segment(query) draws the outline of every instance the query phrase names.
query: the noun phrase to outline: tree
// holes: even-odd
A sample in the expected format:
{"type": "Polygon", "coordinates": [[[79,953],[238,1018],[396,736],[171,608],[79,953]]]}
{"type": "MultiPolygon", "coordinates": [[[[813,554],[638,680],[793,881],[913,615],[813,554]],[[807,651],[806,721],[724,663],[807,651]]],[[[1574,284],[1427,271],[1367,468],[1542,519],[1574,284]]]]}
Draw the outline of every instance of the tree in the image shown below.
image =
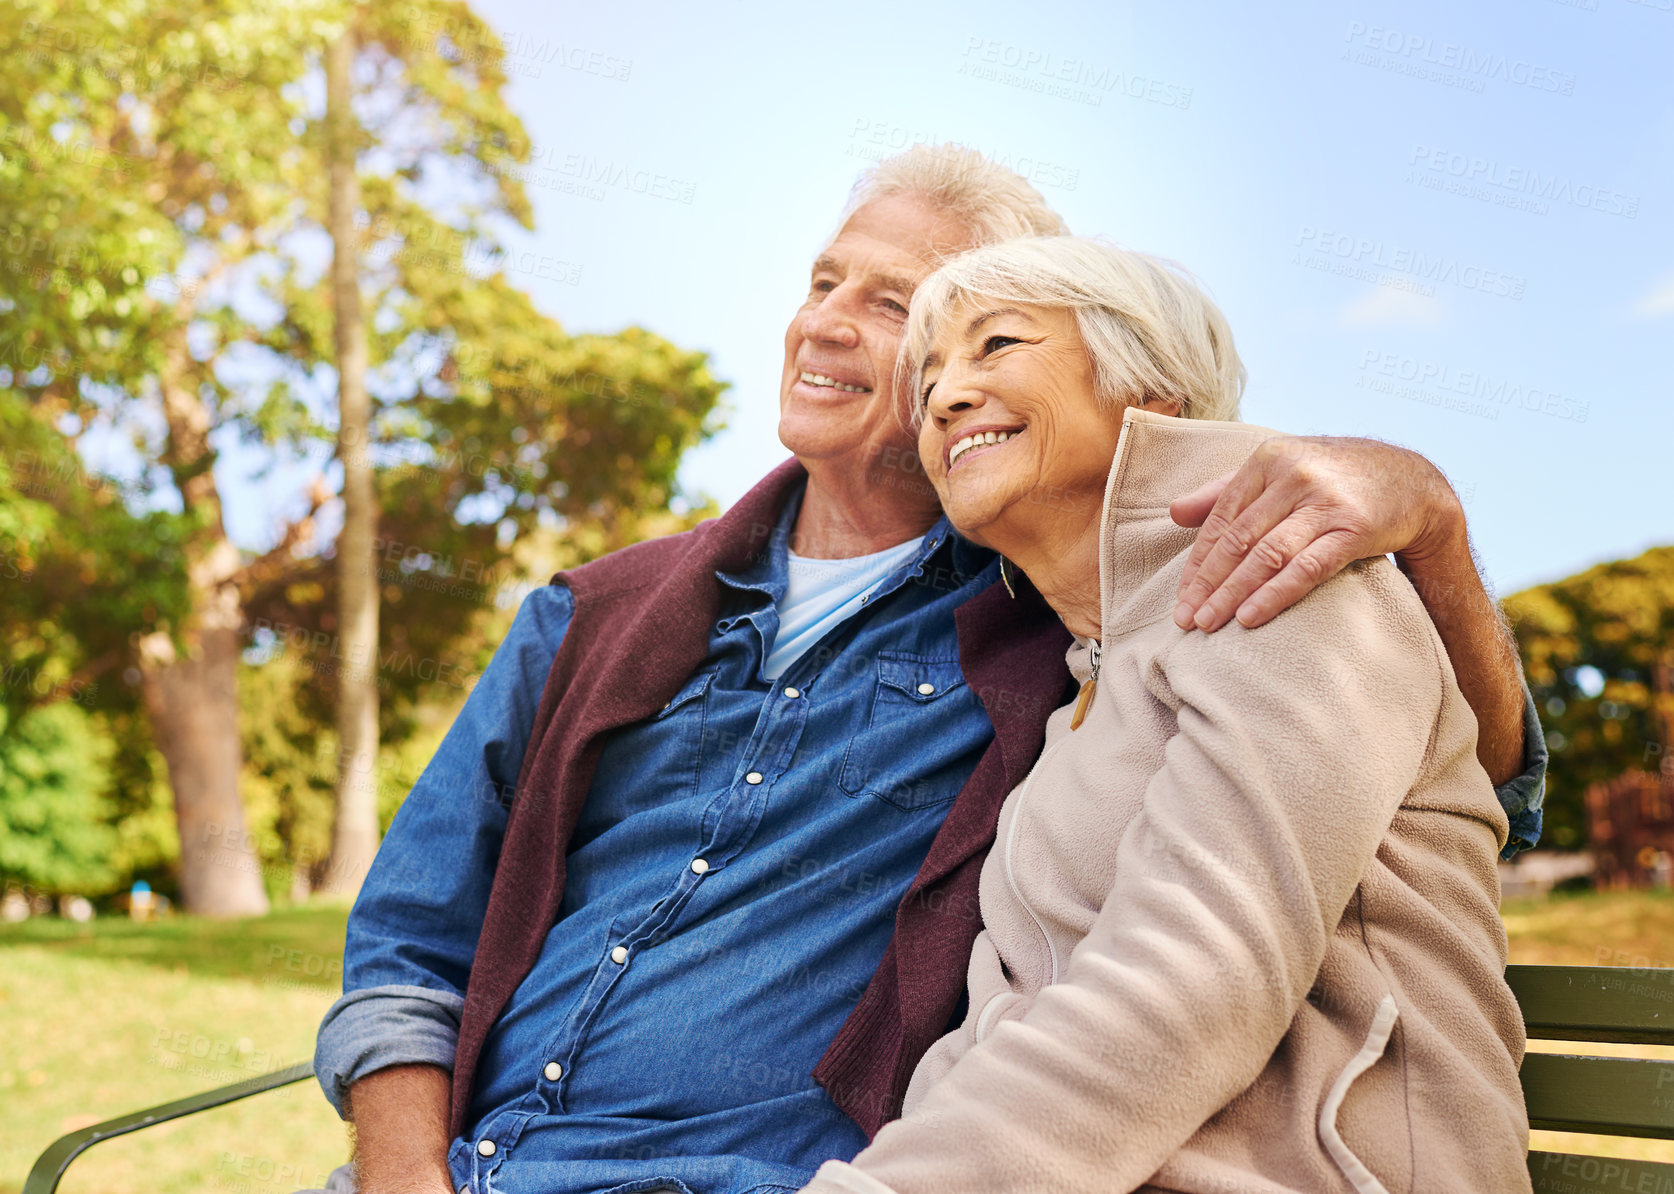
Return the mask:
{"type": "Polygon", "coordinates": [[[338,616],[346,664],[338,672],[336,721],[340,763],[335,787],[333,831],[327,886],[353,894],[370,868],[379,840],[375,785],[364,782],[378,751],[376,660],[379,604],[373,546],[377,515],[370,445],[371,411],[366,385],[368,353],[361,300],[359,235],[354,224],[362,209],[356,164],[360,143],[352,106],[352,73],[358,34],[352,21],[327,47],[325,57],[329,233],[333,243],[332,268],[334,342],[338,389],[337,455],[343,469],[343,525],[337,541],[338,616]]]}
{"type": "MultiPolygon", "coordinates": [[[[306,633],[316,676],[339,672],[347,644],[330,553],[314,536],[335,513],[346,480],[334,467],[289,511],[263,552],[240,551],[230,538],[221,509],[231,453],[256,451],[271,466],[308,467],[348,434],[339,418],[334,280],[323,266],[332,228],[322,63],[353,20],[359,48],[351,73],[358,139],[358,278],[367,319],[369,430],[358,450],[371,463],[378,506],[378,596],[392,611],[377,627],[378,727],[402,735],[421,691],[438,682],[461,688],[474,673],[449,656],[508,573],[518,539],[540,529],[611,547],[674,498],[674,473],[683,450],[708,434],[720,390],[702,358],[634,328],[617,336],[569,337],[507,280],[504,231],[531,218],[515,169],[529,142],[502,100],[499,43],[463,4],[429,0],[395,9],[321,1],[283,6],[189,0],[163,7],[127,0],[25,0],[0,12],[0,174],[5,262],[0,298],[20,354],[46,362],[10,379],[36,415],[131,440],[133,508],[174,511],[177,536],[164,556],[181,586],[180,610],[137,633],[137,650],[109,665],[137,669],[152,731],[167,763],[181,839],[181,895],[188,910],[225,915],[259,910],[265,902],[239,799],[238,666],[251,626],[306,633]]],[[[330,725],[335,685],[314,685],[298,695],[330,725]]]]}
{"type": "Polygon", "coordinates": [[[197,301],[248,257],[254,233],[282,206],[287,179],[275,163],[249,151],[285,133],[284,112],[260,98],[286,82],[284,65],[250,51],[277,32],[275,18],[245,14],[217,21],[206,5],[179,5],[164,14],[133,4],[63,4],[42,0],[7,7],[4,44],[11,48],[0,105],[11,144],[8,225],[13,276],[5,291],[24,349],[51,352],[61,365],[24,378],[23,393],[48,414],[133,430],[143,460],[140,501],[158,499],[185,514],[176,551],[187,594],[183,617],[138,636],[135,659],[152,731],[168,766],[180,831],[182,901],[191,910],[238,915],[266,910],[265,897],[247,849],[239,800],[236,668],[240,645],[239,554],[226,535],[214,469],[220,408],[231,392],[201,342],[216,320],[197,301]],[[229,89],[224,61],[234,59],[245,85],[229,89]],[[136,427],[139,404],[156,423],[136,427]]]}
{"type": "Polygon", "coordinates": [[[127,636],[178,615],[181,586],[169,563],[179,520],[163,511],[134,516],[117,487],[85,473],[68,437],[34,417],[10,386],[17,371],[37,372],[44,363],[16,354],[14,344],[0,346],[0,428],[0,666],[0,878],[49,891],[97,894],[114,889],[134,863],[147,864],[156,854],[134,848],[112,824],[123,812],[140,810],[149,794],[148,752],[134,749],[127,716],[134,706],[133,688],[110,672],[129,652],[127,636]]]}
{"type": "Polygon", "coordinates": [[[103,807],[109,747],[91,728],[89,715],[75,702],[62,701],[29,710],[14,724],[0,711],[0,879],[20,882],[42,890],[57,893],[103,892],[113,886],[110,859],[116,844],[103,807]]]}
{"type": "Polygon", "coordinates": [[[1587,841],[1583,797],[1588,785],[1634,770],[1674,772],[1669,726],[1674,725],[1674,695],[1666,681],[1659,686],[1658,670],[1674,667],[1674,547],[1658,547],[1632,559],[1598,565],[1570,578],[1524,590],[1506,599],[1531,688],[1539,707],[1551,754],[1546,807],[1546,836],[1556,846],[1575,849],[1587,841]]]}

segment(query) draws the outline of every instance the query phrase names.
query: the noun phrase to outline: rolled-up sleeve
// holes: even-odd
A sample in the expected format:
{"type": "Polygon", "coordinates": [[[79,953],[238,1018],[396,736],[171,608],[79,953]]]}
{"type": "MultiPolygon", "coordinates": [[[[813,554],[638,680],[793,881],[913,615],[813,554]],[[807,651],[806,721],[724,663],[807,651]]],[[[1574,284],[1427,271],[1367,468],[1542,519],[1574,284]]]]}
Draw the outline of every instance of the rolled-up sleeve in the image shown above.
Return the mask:
{"type": "Polygon", "coordinates": [[[342,1118],[348,1118],[345,1104],[347,1087],[362,1076],[393,1065],[428,1064],[452,1070],[464,997],[456,993],[402,985],[391,985],[346,993],[328,1011],[319,1033],[313,1068],[325,1095],[342,1118]]]}
{"type": "Polygon", "coordinates": [[[1496,788],[1496,794],[1510,822],[1509,838],[1499,857],[1508,861],[1522,851],[1533,848],[1539,841],[1543,820],[1544,783],[1548,764],[1548,750],[1533,696],[1525,682],[1524,737],[1524,769],[1522,773],[1496,788]]]}
{"type": "Polygon", "coordinates": [[[350,914],[344,958],[344,994],[326,1013],[317,1039],[314,1072],[328,1100],[345,1119],[347,1087],[371,1072],[400,1064],[429,1064],[451,1069],[466,985],[486,909],[517,779],[552,660],[567,630],[574,606],[568,588],[552,585],[531,592],[434,757],[400,807],[350,914]]]}

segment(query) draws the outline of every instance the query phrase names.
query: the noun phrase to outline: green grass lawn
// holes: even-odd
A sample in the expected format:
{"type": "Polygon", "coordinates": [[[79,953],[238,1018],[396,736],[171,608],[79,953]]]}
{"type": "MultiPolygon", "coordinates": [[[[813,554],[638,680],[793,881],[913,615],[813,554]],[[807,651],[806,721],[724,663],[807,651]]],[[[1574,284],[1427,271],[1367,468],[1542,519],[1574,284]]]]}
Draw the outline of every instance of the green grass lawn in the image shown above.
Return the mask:
{"type": "MultiPolygon", "coordinates": [[[[110,919],[84,926],[48,919],[0,928],[0,1108],[0,1192],[18,1192],[35,1157],[56,1136],[91,1123],[310,1058],[317,1024],[339,991],[346,907],[288,910],[255,920],[218,922],[180,919],[150,925],[110,919]]],[[[318,1184],[347,1154],[345,1129],[312,1083],[305,1083],[98,1145],[73,1164],[60,1188],[66,1194],[113,1194],[209,1190],[237,1194],[276,1194],[318,1184]]]]}
{"type": "MultiPolygon", "coordinates": [[[[83,927],[52,919],[0,927],[0,1108],[0,1194],[15,1194],[39,1151],[67,1130],[310,1058],[317,1023],[338,992],[346,907],[282,910],[259,920],[220,922],[179,919],[147,926],[108,918],[83,927]]],[[[224,1191],[228,1194],[280,1194],[319,1183],[347,1154],[345,1130],[310,1082],[99,1145],[74,1164],[61,1188],[67,1194],[170,1194],[177,1191],[224,1191]]],[[[1508,903],[1503,910],[1514,962],[1674,967],[1674,892],[1570,895],[1508,903]]],[[[1535,1146],[1674,1161],[1674,1142],[1641,1143],[1540,1133],[1535,1146]]],[[[1640,1055],[1674,1055],[1674,1050],[1643,1049],[1640,1055]]]]}

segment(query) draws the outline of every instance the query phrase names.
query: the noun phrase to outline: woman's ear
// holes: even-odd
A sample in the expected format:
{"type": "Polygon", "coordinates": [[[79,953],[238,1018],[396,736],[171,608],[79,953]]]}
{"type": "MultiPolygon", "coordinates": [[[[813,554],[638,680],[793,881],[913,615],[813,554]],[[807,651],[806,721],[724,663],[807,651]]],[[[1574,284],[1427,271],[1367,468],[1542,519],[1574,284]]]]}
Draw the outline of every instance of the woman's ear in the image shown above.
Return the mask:
{"type": "Polygon", "coordinates": [[[1176,401],[1149,397],[1139,404],[1140,409],[1151,412],[1172,417],[1179,417],[1182,406],[1176,401]]]}

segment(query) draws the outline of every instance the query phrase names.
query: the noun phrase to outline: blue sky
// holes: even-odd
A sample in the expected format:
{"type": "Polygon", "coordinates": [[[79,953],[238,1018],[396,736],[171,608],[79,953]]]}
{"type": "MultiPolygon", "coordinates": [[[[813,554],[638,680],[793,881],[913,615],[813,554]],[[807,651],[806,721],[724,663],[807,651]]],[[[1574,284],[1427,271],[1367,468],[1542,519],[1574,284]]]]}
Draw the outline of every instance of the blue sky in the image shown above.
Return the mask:
{"type": "Polygon", "coordinates": [[[1674,539],[1674,424],[1668,372],[1674,310],[1674,0],[1502,0],[1490,4],[1246,5],[1227,2],[990,4],[565,4],[486,0],[477,4],[511,51],[509,96],[536,144],[530,192],[538,229],[513,247],[547,263],[511,276],[572,331],[610,331],[636,323],[712,355],[717,374],[733,383],[729,429],[688,458],[683,483],[728,503],[785,454],[774,433],[783,330],[853,179],[866,162],[920,140],[955,140],[986,151],[1030,176],[1075,230],[1174,258],[1198,274],[1226,309],[1251,376],[1245,418],[1298,433],[1365,434],[1411,446],[1437,461],[1460,490],[1489,576],[1502,593],[1674,539]]]}

